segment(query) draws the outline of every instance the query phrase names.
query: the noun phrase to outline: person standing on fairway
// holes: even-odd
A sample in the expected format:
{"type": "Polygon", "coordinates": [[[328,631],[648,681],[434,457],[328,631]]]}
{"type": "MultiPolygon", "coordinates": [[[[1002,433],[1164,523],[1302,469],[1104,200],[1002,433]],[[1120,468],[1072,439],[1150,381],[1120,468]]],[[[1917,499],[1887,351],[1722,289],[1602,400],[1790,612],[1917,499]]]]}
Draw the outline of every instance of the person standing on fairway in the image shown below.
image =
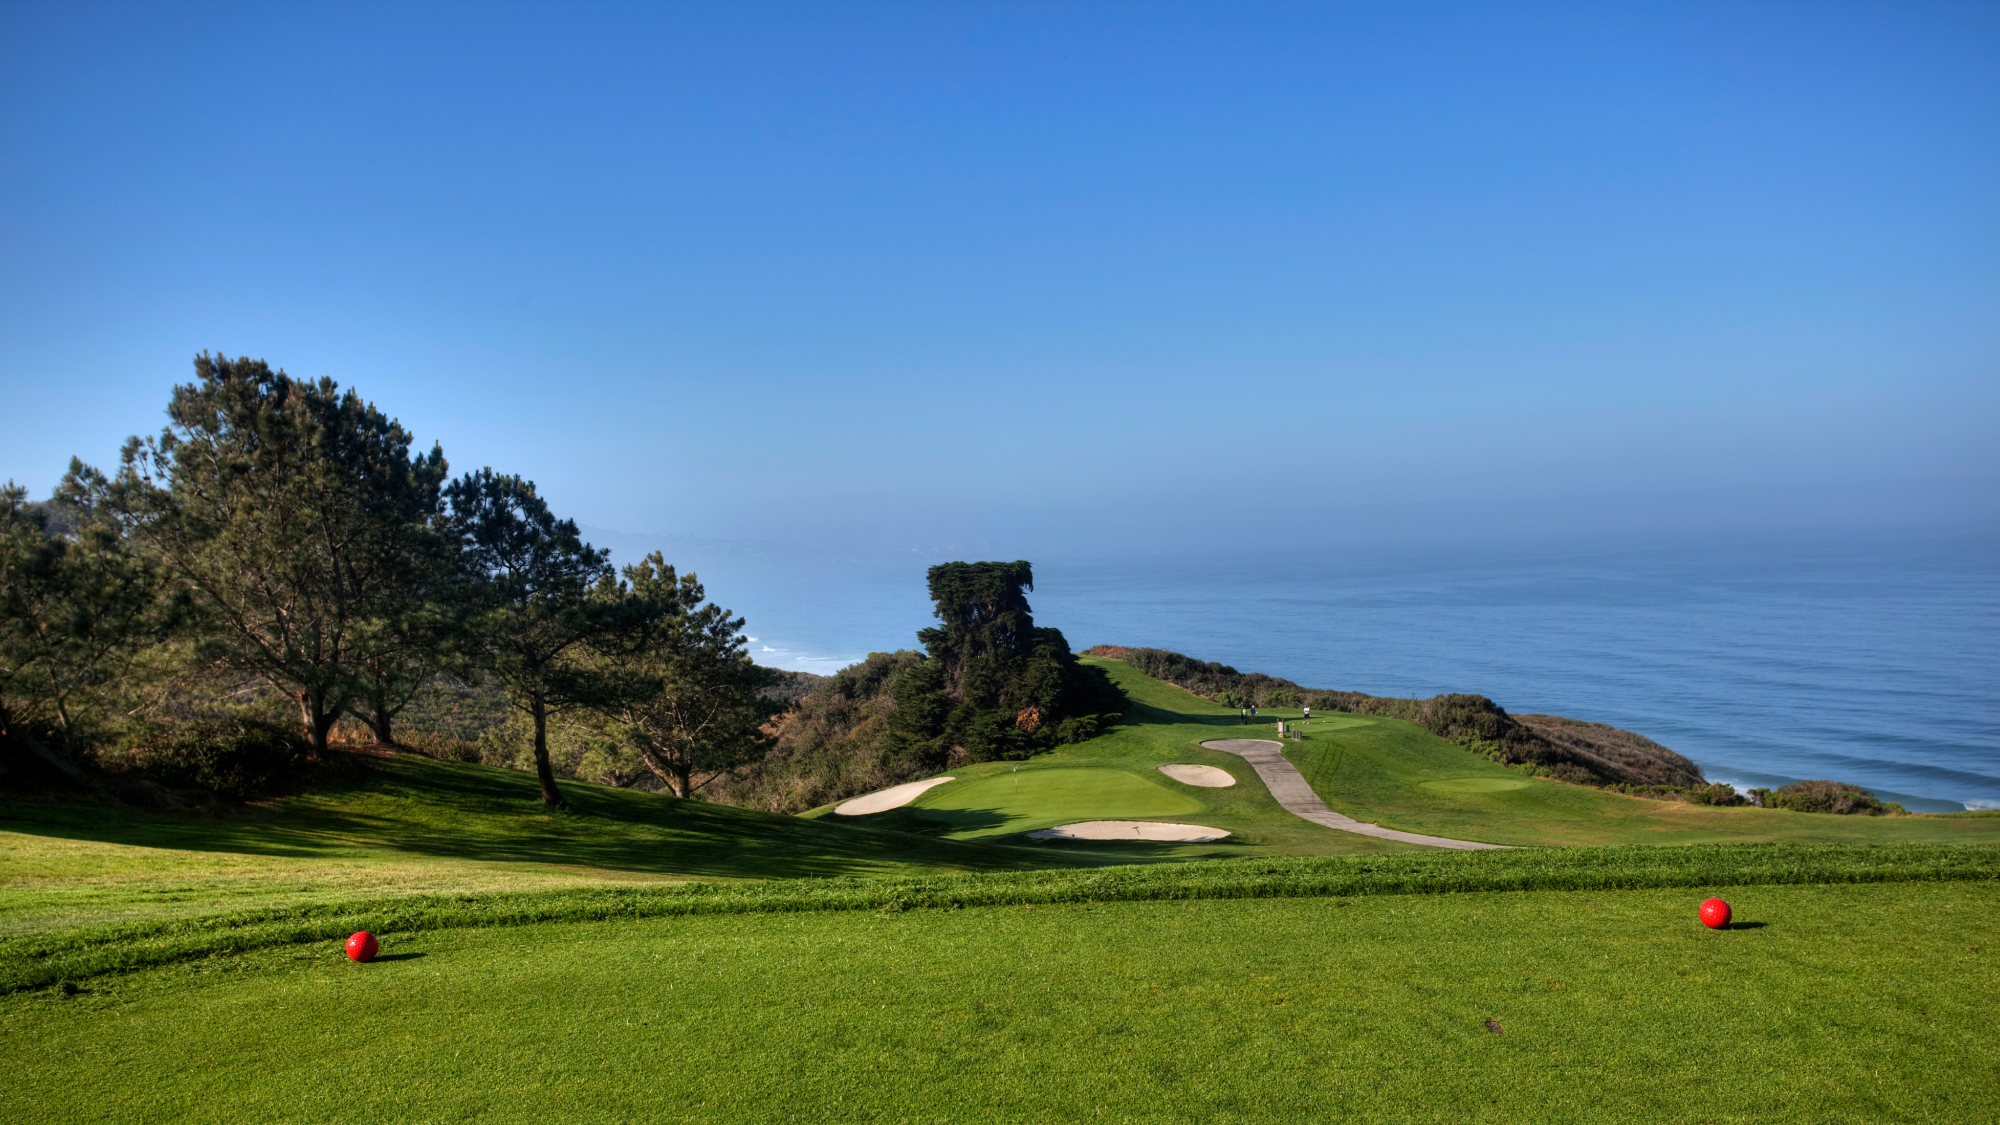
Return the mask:
{"type": "Polygon", "coordinates": [[[1310,717],[1310,704],[1305,704],[1302,709],[1303,713],[1301,722],[1309,721],[1310,717]]]}

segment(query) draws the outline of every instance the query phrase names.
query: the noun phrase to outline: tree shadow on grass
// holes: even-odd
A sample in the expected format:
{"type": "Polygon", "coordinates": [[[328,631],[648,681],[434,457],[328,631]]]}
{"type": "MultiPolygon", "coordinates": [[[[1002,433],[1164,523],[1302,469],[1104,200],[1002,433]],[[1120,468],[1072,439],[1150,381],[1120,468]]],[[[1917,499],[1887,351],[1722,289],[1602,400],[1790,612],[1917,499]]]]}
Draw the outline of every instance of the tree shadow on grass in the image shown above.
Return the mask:
{"type": "Polygon", "coordinates": [[[870,828],[933,836],[998,828],[1016,819],[996,809],[955,809],[906,806],[852,819],[870,828]]]}
{"type": "Polygon", "coordinates": [[[572,808],[562,813],[540,806],[533,776],[510,770],[397,758],[370,762],[314,790],[218,815],[149,812],[82,803],[48,804],[22,802],[0,806],[0,827],[29,834],[148,847],[300,858],[353,858],[358,850],[378,849],[436,858],[591,867],[632,873],[727,878],[805,877],[868,874],[904,865],[964,870],[1012,870],[1105,863],[1085,857],[1054,856],[1025,848],[951,840],[910,831],[771,815],[730,806],[581,784],[562,786],[572,808]]]}
{"type": "Polygon", "coordinates": [[[1107,864],[1143,863],[1211,859],[1241,858],[1245,849],[1257,846],[1230,836],[1220,840],[1197,842],[1126,840],[1095,841],[1057,838],[1033,839],[1023,834],[1006,839],[1008,843],[1051,853],[1094,857],[1107,864]]]}

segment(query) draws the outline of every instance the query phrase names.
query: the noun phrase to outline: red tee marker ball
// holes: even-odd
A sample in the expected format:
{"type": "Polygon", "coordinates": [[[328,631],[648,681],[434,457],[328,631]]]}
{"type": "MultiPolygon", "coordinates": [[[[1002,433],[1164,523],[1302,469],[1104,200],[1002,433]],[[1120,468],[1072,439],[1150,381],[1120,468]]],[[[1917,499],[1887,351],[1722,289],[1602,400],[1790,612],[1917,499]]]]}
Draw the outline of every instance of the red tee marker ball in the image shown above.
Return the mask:
{"type": "Polygon", "coordinates": [[[1699,910],[1699,917],[1703,924],[1711,928],[1725,928],[1731,920],[1731,908],[1727,902],[1719,898],[1710,898],[1702,903],[1699,910]]]}
{"type": "MultiPolygon", "coordinates": [[[[346,944],[346,954],[352,960],[358,962],[367,962],[372,960],[378,952],[378,943],[374,935],[366,931],[355,932],[348,938],[346,944]]],[[[1704,919],[1708,908],[1704,905],[1704,919]]],[[[1725,905],[1724,909],[1725,919],[1727,909],[1725,905]]]]}

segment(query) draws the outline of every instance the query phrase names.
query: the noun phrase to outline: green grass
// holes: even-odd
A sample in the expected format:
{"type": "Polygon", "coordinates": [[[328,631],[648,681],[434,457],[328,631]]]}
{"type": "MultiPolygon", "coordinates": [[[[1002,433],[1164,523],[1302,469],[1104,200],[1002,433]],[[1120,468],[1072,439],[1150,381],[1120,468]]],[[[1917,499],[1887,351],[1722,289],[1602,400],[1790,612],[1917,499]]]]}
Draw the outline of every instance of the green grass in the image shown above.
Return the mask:
{"type": "Polygon", "coordinates": [[[331,782],[313,791],[214,816],[146,812],[87,803],[0,802],[0,937],[133,921],[393,894],[464,893],[611,885],[666,880],[862,875],[917,870],[998,870],[1104,862],[1083,851],[1054,854],[895,833],[851,823],[806,820],[581,783],[563,785],[576,811],[556,815],[539,806],[533,777],[518,771],[405,758],[349,762],[331,782]]]}
{"type": "Polygon", "coordinates": [[[379,933],[710,914],[775,913],[1182,900],[1758,885],[2000,880],[2000,846],[1711,845],[1668,849],[1640,848],[1527,849],[1474,853],[1431,850],[1386,857],[1295,857],[990,873],[927,872],[875,877],[578,886],[480,893],[364,895],[306,901],[271,901],[252,907],[21,934],[0,939],[0,992],[28,989],[197,958],[337,938],[362,928],[379,933]]]}
{"type": "Polygon", "coordinates": [[[1328,805],[1355,818],[1407,831],[1515,845],[1676,844],[1729,841],[1756,842],[1810,841],[1868,843],[2000,841],[2000,819],[1924,816],[1890,817],[1842,816],[1742,807],[1725,808],[1649,800],[1527,776],[1471,753],[1406,721],[1342,714],[1304,725],[1305,740],[1286,743],[1286,754],[1328,805]]]}
{"type": "Polygon", "coordinates": [[[50,991],[0,998],[0,1028],[11,1053],[0,1116],[11,1121],[1269,1121],[1569,1121],[1772,1122],[1975,1120],[1989,1116],[2000,1054],[1989,1001],[1999,981],[2000,905],[1989,882],[1757,887],[1729,891],[1745,927],[1708,932],[1692,916],[1707,888],[1046,905],[910,911],[704,916],[425,932],[389,939],[384,962],[353,966],[327,941],[95,980],[73,997],[50,991]]]}
{"type": "MultiPolygon", "coordinates": [[[[114,810],[91,804],[0,803],[0,940],[118,933],[184,921],[198,930],[220,919],[343,918],[391,900],[465,896],[559,896],[665,882],[1014,870],[1205,858],[1383,854],[1429,851],[1321,828],[1280,810],[1244,761],[1199,747],[1206,739],[1264,732],[1239,725],[1236,714],[1111,661],[1101,662],[1133,697],[1128,721],[1104,737],[1023,763],[989,763],[960,768],[955,782],[928,791],[911,807],[869,817],[784,817],[585,784],[567,785],[576,812],[551,815],[536,803],[532,778],[518,772],[408,758],[356,761],[314,791],[215,817],[114,810]],[[1025,832],[1095,818],[1187,820],[1228,829],[1229,839],[1200,845],[1028,841],[1025,832]],[[1213,764],[1239,780],[1225,790],[1185,786],[1157,772],[1168,761],[1213,764]]],[[[1334,714],[1313,721],[1310,740],[1286,747],[1331,805],[1354,816],[1417,831],[1510,843],[1598,843],[1792,840],[1872,843],[2000,841],[2000,817],[1856,818],[1654,802],[1525,778],[1397,720],[1334,714]]],[[[236,948],[241,926],[217,924],[214,948],[236,948]]]]}
{"type": "Polygon", "coordinates": [[[1134,699],[1128,722],[1101,738],[1026,762],[972,765],[907,808],[863,818],[789,818],[594,786],[568,784],[575,813],[544,813],[527,774],[409,759],[359,763],[317,790],[220,816],[149,814],[85,804],[0,803],[0,1029],[14,1057],[0,1092],[0,1120],[1071,1121],[1888,1121],[1978,1117],[2000,1073],[1990,1002],[2000,937],[2000,817],[1850,818],[1651,802],[1525,778],[1397,720],[1327,715],[1286,750],[1333,808],[1397,828],[1499,842],[1580,846],[1466,853],[1409,847],[1324,829],[1283,812],[1241,758],[1200,749],[1201,740],[1260,735],[1229,711],[1106,662],[1134,699]],[[1229,829],[1231,838],[1204,846],[1029,842],[1032,829],[1092,818],[1183,820],[1229,829]],[[1169,761],[1217,765],[1239,780],[1226,790],[1184,786],[1157,773],[1169,761]],[[386,960],[360,967],[339,958],[338,938],[361,927],[384,934],[386,960]],[[1694,904],[1719,889],[1737,905],[1741,927],[1713,933],[1694,923],[1694,904]]]}

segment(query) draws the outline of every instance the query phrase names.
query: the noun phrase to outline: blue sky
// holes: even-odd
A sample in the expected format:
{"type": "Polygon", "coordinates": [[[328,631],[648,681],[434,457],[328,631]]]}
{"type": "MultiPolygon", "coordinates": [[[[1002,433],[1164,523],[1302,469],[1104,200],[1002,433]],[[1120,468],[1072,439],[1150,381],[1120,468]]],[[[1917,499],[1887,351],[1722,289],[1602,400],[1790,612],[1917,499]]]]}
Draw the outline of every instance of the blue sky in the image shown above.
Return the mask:
{"type": "Polygon", "coordinates": [[[357,386],[454,462],[524,473],[584,525],[639,535],[1004,554],[1191,545],[1229,526],[1305,539],[1761,534],[1781,528],[1992,530],[2000,512],[2000,6],[1976,5],[1041,5],[1038,4],[0,6],[0,392],[6,418],[0,473],[44,492],[72,454],[109,464],[125,434],[152,430],[196,350],[225,350],[357,386]]]}

